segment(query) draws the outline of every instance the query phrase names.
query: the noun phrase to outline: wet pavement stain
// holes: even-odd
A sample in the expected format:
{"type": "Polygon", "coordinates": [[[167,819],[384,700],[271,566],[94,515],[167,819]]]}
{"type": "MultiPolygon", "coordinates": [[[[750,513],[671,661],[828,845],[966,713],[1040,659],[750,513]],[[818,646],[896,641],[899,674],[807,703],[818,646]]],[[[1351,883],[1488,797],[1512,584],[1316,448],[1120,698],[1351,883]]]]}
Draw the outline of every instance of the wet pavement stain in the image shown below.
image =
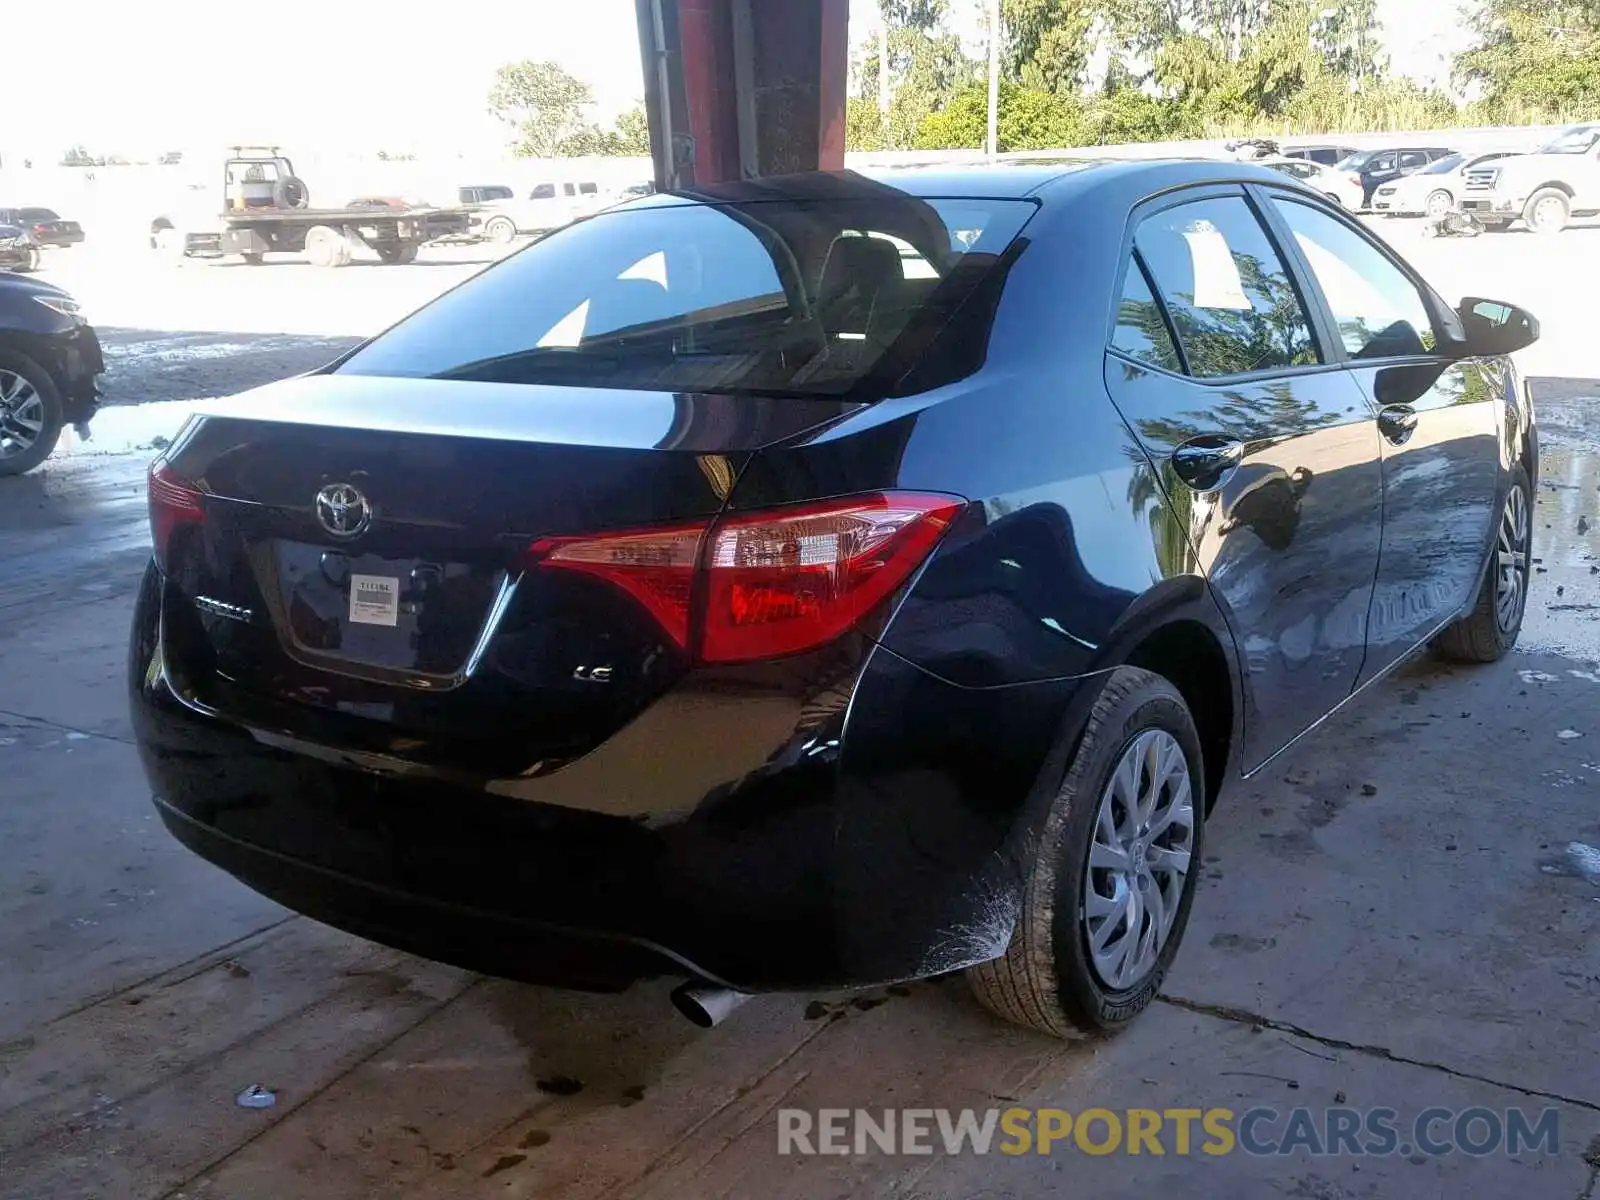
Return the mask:
{"type": "Polygon", "coordinates": [[[494,1164],[484,1172],[481,1177],[486,1179],[510,1169],[526,1161],[527,1156],[523,1154],[509,1154],[499,1157],[494,1164]]]}

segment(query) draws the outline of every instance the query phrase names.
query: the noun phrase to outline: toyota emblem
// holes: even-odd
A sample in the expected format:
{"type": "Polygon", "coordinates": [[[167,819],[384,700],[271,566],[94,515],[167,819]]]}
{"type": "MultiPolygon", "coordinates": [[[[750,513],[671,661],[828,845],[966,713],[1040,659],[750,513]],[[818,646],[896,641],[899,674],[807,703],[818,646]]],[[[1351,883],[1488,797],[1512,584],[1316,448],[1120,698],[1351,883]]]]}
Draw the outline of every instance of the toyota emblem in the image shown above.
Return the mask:
{"type": "Polygon", "coordinates": [[[372,509],[366,497],[350,483],[335,483],[323,487],[317,493],[314,502],[314,511],[321,526],[332,536],[344,539],[356,537],[367,529],[372,519],[372,509]]]}

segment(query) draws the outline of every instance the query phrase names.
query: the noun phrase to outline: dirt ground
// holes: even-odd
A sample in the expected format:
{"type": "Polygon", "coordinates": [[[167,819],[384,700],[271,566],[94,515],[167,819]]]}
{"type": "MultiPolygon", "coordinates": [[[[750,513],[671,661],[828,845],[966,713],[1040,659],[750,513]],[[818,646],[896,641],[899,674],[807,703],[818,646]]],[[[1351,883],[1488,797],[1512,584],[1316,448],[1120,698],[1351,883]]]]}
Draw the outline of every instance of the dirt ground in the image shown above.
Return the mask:
{"type": "Polygon", "coordinates": [[[150,446],[174,432],[191,402],[316,365],[482,265],[466,250],[423,268],[161,267],[143,262],[112,271],[89,256],[50,264],[107,330],[113,407],[37,474],[0,483],[0,1154],[0,1197],[231,1200],[372,1197],[895,1197],[1176,1196],[1593,1200],[1600,1192],[1600,935],[1600,361],[1580,288],[1600,264],[1600,231],[1422,243],[1409,223],[1382,223],[1452,297],[1466,292],[1524,302],[1544,319],[1545,339],[1522,364],[1538,382],[1544,456],[1536,517],[1536,575],[1522,649],[1501,665],[1471,670],[1422,661],[1383,684],[1258,778],[1225,794],[1213,820],[1193,922],[1162,999],[1122,1038],[1058,1044],[997,1024],[951,978],[863,995],[757,997],[714,1031],[698,1031],[669,1009],[664,982],[608,998],[566,994],[471,975],[354,939],[278,908],[181,849],[155,819],[131,744],[121,677],[129,607],[148,544],[141,477],[150,446]],[[1109,1109],[1397,1109],[1402,1130],[1424,1109],[1556,1112],[1557,1152],[1428,1155],[1408,1141],[1387,1155],[1287,1153],[1093,1154],[1067,1142],[1048,1154],[779,1155],[779,1110],[1014,1108],[1109,1109]],[[256,1084],[274,1093],[271,1108],[241,1108],[235,1097],[256,1084]]]}

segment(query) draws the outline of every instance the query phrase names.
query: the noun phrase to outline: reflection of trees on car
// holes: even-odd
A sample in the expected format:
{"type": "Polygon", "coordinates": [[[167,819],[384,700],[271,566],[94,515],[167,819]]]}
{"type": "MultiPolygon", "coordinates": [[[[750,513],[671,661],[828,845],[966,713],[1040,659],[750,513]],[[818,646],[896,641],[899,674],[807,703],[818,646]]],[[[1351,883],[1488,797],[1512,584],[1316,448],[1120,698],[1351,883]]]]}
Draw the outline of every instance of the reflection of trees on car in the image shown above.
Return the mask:
{"type": "Polygon", "coordinates": [[[1192,374],[1201,378],[1242,374],[1278,365],[1314,365],[1319,361],[1297,292],[1287,278],[1268,271],[1256,256],[1235,251],[1232,257],[1238,269],[1242,290],[1251,303],[1249,308],[1197,307],[1194,292],[1177,294],[1185,303],[1174,308],[1173,314],[1192,374]]]}

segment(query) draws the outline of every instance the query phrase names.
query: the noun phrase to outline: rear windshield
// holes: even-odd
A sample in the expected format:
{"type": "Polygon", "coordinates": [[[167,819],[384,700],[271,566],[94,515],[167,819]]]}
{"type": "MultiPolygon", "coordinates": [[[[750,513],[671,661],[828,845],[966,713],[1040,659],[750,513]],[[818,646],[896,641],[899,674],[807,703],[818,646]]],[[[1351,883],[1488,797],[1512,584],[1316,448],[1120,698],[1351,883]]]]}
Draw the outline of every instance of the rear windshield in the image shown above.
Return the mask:
{"type": "Polygon", "coordinates": [[[1448,173],[1461,165],[1465,160],[1465,156],[1458,154],[1452,154],[1438,160],[1426,167],[1422,173],[1427,174],[1439,174],[1448,173]]]}
{"type": "Polygon", "coordinates": [[[59,220],[58,214],[51,209],[34,207],[35,208],[25,208],[18,210],[19,219],[23,221],[32,221],[43,222],[59,220]]]}
{"type": "Polygon", "coordinates": [[[981,365],[1003,258],[1036,208],[1031,201],[1010,199],[921,199],[871,184],[859,190],[871,199],[773,200],[734,204],[689,204],[676,197],[604,213],[553,234],[442,297],[360,350],[340,368],[342,373],[681,391],[742,391],[796,395],[893,394],[917,365],[919,386],[932,386],[929,370],[943,370],[948,380],[981,365]],[[987,284],[986,299],[963,314],[959,337],[935,341],[962,303],[987,284]]]}

